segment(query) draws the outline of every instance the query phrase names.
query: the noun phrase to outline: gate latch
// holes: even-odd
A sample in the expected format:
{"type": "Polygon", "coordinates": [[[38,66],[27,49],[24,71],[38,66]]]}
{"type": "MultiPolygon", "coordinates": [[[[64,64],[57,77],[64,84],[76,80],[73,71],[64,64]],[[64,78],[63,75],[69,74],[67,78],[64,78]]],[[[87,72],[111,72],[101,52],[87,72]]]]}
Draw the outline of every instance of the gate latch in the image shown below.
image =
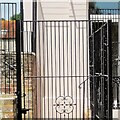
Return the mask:
{"type": "Polygon", "coordinates": [[[21,110],[23,114],[24,114],[28,113],[26,112],[32,109],[25,109],[25,108],[21,110]]]}

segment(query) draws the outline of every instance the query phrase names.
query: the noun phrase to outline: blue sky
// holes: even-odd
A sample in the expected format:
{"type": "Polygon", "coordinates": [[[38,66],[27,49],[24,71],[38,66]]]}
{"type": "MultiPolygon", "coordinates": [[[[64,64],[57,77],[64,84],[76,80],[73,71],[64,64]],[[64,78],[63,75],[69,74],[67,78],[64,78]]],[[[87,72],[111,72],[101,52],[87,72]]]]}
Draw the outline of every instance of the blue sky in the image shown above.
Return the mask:
{"type": "Polygon", "coordinates": [[[118,9],[118,2],[97,2],[96,4],[98,8],[105,9],[118,9]]]}
{"type": "Polygon", "coordinates": [[[17,3],[21,0],[0,0],[0,2],[6,3],[4,2],[11,3],[11,2],[14,3],[12,2],[17,3]]]}
{"type": "MultiPolygon", "coordinates": [[[[15,6],[14,7],[11,5],[9,5],[9,15],[8,12],[8,4],[4,5],[4,4],[1,5],[0,18],[2,18],[9,19],[11,16],[15,14],[16,13],[12,11],[15,11],[15,8],[14,10],[15,6]],[[5,8],[5,12],[4,10],[5,8]],[[12,7],[13,7],[13,8],[12,9],[12,7]]],[[[17,13],[19,13],[20,9],[19,1],[21,0],[0,0],[0,3],[16,3],[17,5],[17,13]]]]}
{"type": "Polygon", "coordinates": [[[17,3],[17,10],[19,13],[20,7],[19,2],[21,1],[19,0],[0,0],[0,3],[17,3]]]}

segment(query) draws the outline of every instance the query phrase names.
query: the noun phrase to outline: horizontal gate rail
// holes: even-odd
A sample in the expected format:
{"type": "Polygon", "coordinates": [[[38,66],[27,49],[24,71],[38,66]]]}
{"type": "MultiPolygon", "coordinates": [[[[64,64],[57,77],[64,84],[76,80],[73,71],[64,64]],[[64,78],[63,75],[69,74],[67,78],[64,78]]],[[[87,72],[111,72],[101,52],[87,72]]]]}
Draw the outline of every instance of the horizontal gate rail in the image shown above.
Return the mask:
{"type": "Polygon", "coordinates": [[[108,77],[108,75],[107,75],[97,74],[99,75],[91,76],[33,76],[23,77],[27,79],[28,78],[51,78],[51,77],[55,78],[66,77],[87,77],[91,78],[96,77],[108,77]]]}

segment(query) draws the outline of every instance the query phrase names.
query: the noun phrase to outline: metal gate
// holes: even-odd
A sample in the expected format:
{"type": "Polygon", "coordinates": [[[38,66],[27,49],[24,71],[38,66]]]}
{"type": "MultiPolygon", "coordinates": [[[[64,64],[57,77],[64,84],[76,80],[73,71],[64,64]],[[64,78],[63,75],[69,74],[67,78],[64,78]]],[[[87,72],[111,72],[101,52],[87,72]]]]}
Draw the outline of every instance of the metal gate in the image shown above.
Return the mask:
{"type": "Polygon", "coordinates": [[[15,93],[17,88],[16,83],[17,82],[16,77],[16,22],[15,20],[11,20],[11,17],[17,13],[17,7],[16,3],[1,3],[0,1],[0,119],[5,118],[14,118],[14,116],[13,101],[14,101],[16,97],[15,93]]]}
{"type": "Polygon", "coordinates": [[[91,36],[90,37],[90,72],[93,77],[90,81],[91,95],[91,102],[92,116],[97,119],[105,119],[107,118],[112,119],[112,82],[112,50],[111,31],[111,23],[109,20],[108,23],[99,23],[95,22],[92,26],[92,30],[98,30],[91,36]],[[101,25],[103,26],[99,28],[99,25],[101,25]]]}
{"type": "MultiPolygon", "coordinates": [[[[102,119],[107,118],[112,119],[112,81],[111,42],[111,27],[111,21],[105,22],[101,21],[73,20],[68,20],[66,21],[21,21],[21,25],[23,25],[23,30],[17,32],[17,66],[18,92],[17,90],[19,100],[18,103],[18,117],[29,118],[84,118],[95,118],[102,119]],[[20,34],[24,35],[22,39],[20,39],[20,34]],[[34,29],[37,29],[35,34],[34,29]]],[[[19,28],[19,21],[17,21],[17,28],[19,28]]]]}
{"type": "Polygon", "coordinates": [[[17,8],[16,3],[0,3],[0,67],[1,65],[0,72],[0,90],[0,94],[14,94],[16,87],[16,67],[16,36],[16,24],[15,20],[12,20],[9,18],[16,14],[16,12],[17,8]]]}
{"type": "Polygon", "coordinates": [[[112,49],[112,68],[113,84],[113,118],[117,118],[116,112],[117,113],[119,114],[119,107],[120,109],[119,104],[120,106],[119,101],[119,74],[119,55],[120,57],[119,53],[120,49],[119,45],[119,41],[120,35],[119,36],[120,27],[119,20],[120,10],[119,8],[117,9],[96,9],[98,10],[93,9],[89,10],[89,19],[92,20],[103,20],[104,22],[108,22],[106,21],[111,20],[112,22],[111,26],[111,30],[112,34],[111,33],[112,49]]]}

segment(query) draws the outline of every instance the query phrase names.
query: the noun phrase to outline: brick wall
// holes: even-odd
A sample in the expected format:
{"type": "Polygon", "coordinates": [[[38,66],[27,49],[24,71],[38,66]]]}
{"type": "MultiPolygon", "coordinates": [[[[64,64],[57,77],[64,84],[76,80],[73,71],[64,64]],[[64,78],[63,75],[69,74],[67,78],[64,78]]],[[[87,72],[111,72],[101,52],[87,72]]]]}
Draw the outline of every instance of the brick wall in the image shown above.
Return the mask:
{"type": "Polygon", "coordinates": [[[2,94],[4,95],[0,95],[0,119],[3,118],[14,118],[13,106],[13,102],[15,98],[15,96],[8,94],[2,94]]]}
{"type": "MultiPolygon", "coordinates": [[[[22,54],[21,59],[21,68],[22,66],[21,72],[22,92],[22,96],[24,95],[23,93],[25,92],[25,97],[22,97],[23,105],[22,103],[22,108],[24,108],[24,101],[25,103],[25,107],[26,109],[30,109],[30,111],[26,113],[26,118],[32,118],[32,114],[33,110],[32,112],[33,107],[32,109],[33,97],[33,87],[34,89],[32,79],[28,77],[32,76],[33,73],[34,63],[35,58],[33,54],[24,54],[24,58],[22,54]],[[26,78],[27,77],[29,78],[26,78]]],[[[15,84],[16,79],[14,77],[14,80],[11,77],[10,82],[11,80],[10,85],[10,90],[9,88],[9,84],[7,85],[6,86],[6,91],[7,91],[5,94],[5,79],[3,78],[6,78],[2,76],[2,77],[1,81],[2,79],[1,85],[2,87],[0,97],[0,119],[1,117],[4,118],[14,118],[15,112],[17,112],[13,110],[13,107],[15,107],[15,105],[13,106],[14,101],[16,97],[14,93],[16,92],[16,82],[15,84]],[[12,82],[14,81],[14,83],[12,82]],[[7,90],[8,88],[9,90],[7,90]],[[8,94],[9,93],[11,94],[8,94]]],[[[15,57],[14,55],[13,57],[15,57]]]]}

